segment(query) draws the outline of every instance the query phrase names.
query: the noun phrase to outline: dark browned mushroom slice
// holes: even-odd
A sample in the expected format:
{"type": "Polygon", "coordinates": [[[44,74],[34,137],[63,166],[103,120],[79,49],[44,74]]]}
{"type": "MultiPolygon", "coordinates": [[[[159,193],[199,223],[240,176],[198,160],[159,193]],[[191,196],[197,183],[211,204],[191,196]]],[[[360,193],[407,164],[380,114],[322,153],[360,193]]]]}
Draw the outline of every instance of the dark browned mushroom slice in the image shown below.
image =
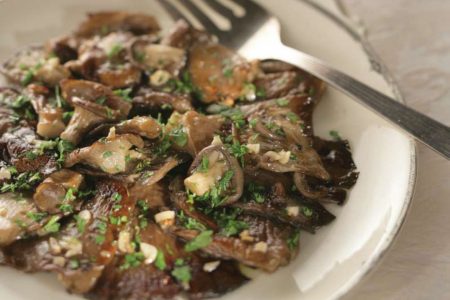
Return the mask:
{"type": "MultiPolygon", "coordinates": [[[[220,234],[214,235],[210,244],[198,250],[215,258],[228,260],[233,259],[252,267],[256,267],[268,272],[273,272],[281,266],[286,265],[296,253],[296,249],[291,250],[288,245],[287,240],[294,231],[289,228],[282,228],[277,226],[269,220],[263,218],[246,216],[244,219],[250,228],[239,238],[221,236],[220,234]]],[[[173,232],[185,241],[190,241],[198,235],[198,231],[185,229],[177,229],[173,232]]]]}
{"type": "Polygon", "coordinates": [[[299,114],[295,112],[297,107],[297,102],[302,102],[303,96],[291,95],[286,97],[270,101],[266,101],[256,104],[243,106],[242,110],[250,122],[254,124],[247,129],[241,131],[240,140],[247,143],[247,147],[251,150],[251,159],[256,160],[259,167],[274,172],[299,172],[326,180],[330,178],[319,156],[312,146],[312,140],[311,136],[305,129],[304,123],[299,114]]]}
{"type": "Polygon", "coordinates": [[[55,138],[59,136],[64,130],[66,126],[63,121],[63,109],[59,107],[55,107],[49,100],[50,96],[50,91],[47,87],[37,84],[30,84],[24,89],[23,93],[23,97],[29,100],[32,105],[34,110],[38,115],[39,119],[36,128],[36,132],[41,136],[47,138],[55,138]]]}
{"type": "Polygon", "coordinates": [[[314,147],[320,156],[325,167],[331,176],[331,180],[335,186],[346,188],[351,188],[356,182],[359,174],[356,170],[356,166],[352,158],[350,150],[349,142],[345,140],[327,141],[315,136],[314,141],[314,147]]]}
{"type": "Polygon", "coordinates": [[[131,108],[131,104],[122,99],[121,97],[117,96],[107,87],[97,83],[81,80],[66,80],[61,82],[61,86],[64,98],[75,107],[74,113],[65,131],[61,134],[61,138],[69,141],[77,145],[82,136],[93,127],[107,120],[113,121],[122,119],[126,117],[131,108]]]}
{"type": "Polygon", "coordinates": [[[33,232],[42,227],[38,222],[45,218],[46,214],[39,213],[36,207],[31,199],[14,193],[4,193],[0,195],[0,246],[3,247],[8,245],[21,238],[24,234],[33,232]],[[39,218],[30,218],[30,216],[39,216],[39,218]]]}
{"type": "Polygon", "coordinates": [[[186,57],[185,50],[182,49],[160,44],[155,44],[154,40],[146,38],[137,38],[132,44],[130,48],[130,55],[135,64],[145,71],[154,70],[165,70],[172,76],[177,77],[184,66],[186,62],[186,57]]]}
{"type": "Polygon", "coordinates": [[[146,156],[137,151],[132,149],[133,147],[142,148],[144,144],[142,139],[138,136],[130,134],[117,135],[113,134],[102,140],[96,142],[90,146],[75,150],[68,155],[65,161],[65,167],[71,167],[79,163],[86,164],[109,174],[123,173],[134,168],[138,161],[146,159],[146,156]]]}
{"type": "Polygon", "coordinates": [[[39,172],[42,174],[47,175],[52,173],[57,170],[57,163],[55,157],[49,153],[46,152],[42,153],[35,153],[36,147],[39,140],[34,130],[28,127],[18,127],[2,135],[0,139],[0,144],[4,147],[7,154],[7,158],[19,173],[28,172],[39,172]]]}
{"type": "Polygon", "coordinates": [[[149,88],[141,87],[132,101],[133,105],[136,109],[138,113],[142,111],[145,112],[160,111],[162,109],[172,109],[180,113],[184,113],[193,109],[190,99],[186,95],[178,94],[174,94],[162,92],[155,91],[149,88]]]}
{"type": "Polygon", "coordinates": [[[120,134],[123,133],[130,133],[142,136],[150,139],[154,139],[160,136],[161,132],[161,127],[158,122],[154,118],[142,116],[138,116],[131,119],[123,121],[115,126],[116,132],[120,134]]]}
{"type": "Polygon", "coordinates": [[[264,98],[271,99],[280,97],[285,96],[299,85],[299,78],[296,72],[287,71],[285,72],[264,74],[260,75],[256,78],[254,82],[256,89],[260,91],[264,94],[264,98]]]}
{"type": "Polygon", "coordinates": [[[62,64],[72,60],[76,60],[78,56],[77,50],[79,46],[80,41],[72,36],[64,36],[55,38],[48,41],[45,46],[47,52],[57,56],[62,64]]]}
{"type": "Polygon", "coordinates": [[[11,128],[16,125],[14,118],[15,113],[13,108],[14,104],[20,96],[19,92],[14,89],[6,87],[0,87],[0,137],[11,128]]]}
{"type": "MultiPolygon", "coordinates": [[[[297,76],[297,86],[293,87],[292,91],[303,93],[311,97],[316,101],[321,97],[325,90],[326,86],[324,82],[308,73],[300,69],[295,66],[285,62],[277,60],[267,59],[269,60],[261,60],[260,67],[264,74],[274,74],[273,76],[277,77],[284,73],[289,72],[295,72],[297,76]]],[[[260,82],[256,85],[259,86],[260,82]]],[[[264,78],[265,76],[261,76],[264,78]]]]}
{"type": "Polygon", "coordinates": [[[189,25],[186,21],[182,20],[178,20],[169,34],[162,39],[161,44],[184,49],[188,49],[198,44],[207,44],[215,42],[212,36],[206,32],[198,30],[189,25]]]}
{"type": "Polygon", "coordinates": [[[249,63],[237,54],[221,45],[213,44],[208,45],[202,45],[194,47],[190,52],[189,57],[189,71],[191,75],[192,83],[198,88],[201,93],[201,99],[204,103],[219,102],[223,102],[231,106],[237,98],[241,96],[243,92],[246,83],[253,81],[257,68],[257,64],[249,63]]]}
{"type": "Polygon", "coordinates": [[[126,188],[117,181],[103,181],[97,185],[97,191],[94,198],[85,205],[80,213],[71,221],[63,225],[56,222],[55,231],[51,236],[26,240],[17,242],[3,249],[4,263],[27,272],[52,271],[57,273],[59,278],[69,291],[76,293],[86,293],[94,286],[106,266],[113,262],[118,246],[114,242],[118,237],[118,233],[124,225],[113,224],[106,220],[110,217],[130,217],[134,212],[134,203],[130,202],[126,188]]]}
{"type": "Polygon", "coordinates": [[[83,175],[67,169],[63,169],[52,174],[48,177],[37,187],[33,197],[34,202],[40,210],[51,214],[72,212],[75,205],[76,195],[77,192],[84,180],[83,175]],[[63,204],[70,208],[64,210],[62,207],[63,204]]]}
{"type": "Polygon", "coordinates": [[[189,169],[190,176],[184,180],[184,184],[188,190],[198,196],[203,196],[217,186],[222,179],[227,176],[232,178],[228,178],[229,184],[224,188],[226,189],[220,191],[220,195],[218,195],[224,199],[219,203],[214,204],[217,205],[228,205],[237,201],[241,196],[243,192],[244,180],[243,172],[236,158],[232,156],[224,146],[216,145],[211,145],[199,152],[189,169]]]}
{"type": "Polygon", "coordinates": [[[194,111],[188,111],[182,115],[176,112],[172,113],[171,117],[170,117],[166,126],[166,133],[174,143],[174,147],[179,150],[189,153],[191,156],[195,157],[202,149],[211,144],[214,137],[214,134],[218,132],[224,121],[224,118],[220,116],[206,116],[194,111]],[[179,136],[183,137],[182,139],[178,139],[179,136]]]}
{"type": "Polygon", "coordinates": [[[81,37],[90,37],[96,35],[105,35],[111,32],[118,31],[127,31],[137,35],[156,33],[160,30],[160,28],[156,20],[151,16],[145,14],[114,11],[109,12],[101,12],[88,14],[88,19],[81,24],[75,33],[76,36],[81,37]]]}
{"type": "Polygon", "coordinates": [[[18,52],[3,65],[0,71],[12,81],[17,84],[27,85],[33,81],[39,81],[51,86],[57,85],[61,80],[69,77],[70,73],[65,67],[60,64],[59,58],[55,57],[49,57],[48,53],[46,53],[42,47],[31,47],[18,52]]]}

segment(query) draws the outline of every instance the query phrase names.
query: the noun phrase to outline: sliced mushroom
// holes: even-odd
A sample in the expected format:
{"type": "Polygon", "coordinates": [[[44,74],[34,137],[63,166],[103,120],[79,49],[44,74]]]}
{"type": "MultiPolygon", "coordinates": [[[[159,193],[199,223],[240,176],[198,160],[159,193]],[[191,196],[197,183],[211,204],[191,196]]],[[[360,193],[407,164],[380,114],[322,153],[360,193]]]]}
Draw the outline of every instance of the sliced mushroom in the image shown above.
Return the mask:
{"type": "Polygon", "coordinates": [[[221,45],[212,44],[210,45],[202,45],[195,47],[190,51],[189,60],[189,71],[191,75],[192,82],[200,91],[202,95],[201,100],[206,103],[217,102],[224,102],[228,105],[233,105],[235,99],[237,99],[243,92],[246,82],[252,82],[257,71],[257,63],[248,63],[242,57],[221,45]]]}
{"type": "Polygon", "coordinates": [[[0,87],[0,137],[11,128],[16,125],[13,117],[15,113],[13,109],[11,109],[13,102],[18,98],[20,94],[15,90],[11,88],[4,87],[0,87]]]}
{"type": "Polygon", "coordinates": [[[63,169],[52,174],[48,177],[37,187],[33,197],[33,199],[39,209],[46,212],[53,214],[62,212],[61,211],[60,207],[63,203],[71,205],[74,199],[65,199],[65,195],[69,189],[78,190],[84,180],[83,175],[67,169],[63,169]]]}
{"type": "Polygon", "coordinates": [[[65,131],[61,134],[61,138],[69,141],[77,145],[82,136],[93,127],[106,120],[119,120],[127,116],[131,108],[131,104],[125,101],[121,98],[113,94],[109,88],[100,84],[81,80],[66,80],[61,82],[61,87],[66,100],[75,107],[74,113],[65,131]]]}
{"type": "Polygon", "coordinates": [[[186,21],[182,20],[178,20],[175,24],[173,28],[169,33],[169,34],[162,39],[161,44],[166,45],[177,48],[188,49],[199,44],[207,44],[215,42],[213,36],[205,31],[200,31],[189,25],[186,21]]]}
{"type": "Polygon", "coordinates": [[[138,136],[130,134],[125,134],[121,135],[116,135],[94,143],[91,146],[75,150],[69,154],[65,162],[65,167],[71,167],[76,164],[81,163],[87,164],[103,171],[109,174],[115,174],[127,171],[135,166],[137,160],[141,160],[145,158],[142,154],[131,148],[133,147],[142,148],[144,144],[143,140],[138,136]]]}
{"type": "Polygon", "coordinates": [[[54,108],[50,106],[45,106],[39,114],[39,120],[37,126],[36,132],[41,136],[46,138],[50,138],[50,139],[58,137],[64,130],[66,126],[63,121],[63,113],[62,109],[58,108],[54,108]]]}
{"type": "Polygon", "coordinates": [[[46,234],[47,232],[41,230],[44,225],[48,222],[49,216],[45,213],[40,212],[31,199],[20,194],[12,193],[4,193],[0,195],[0,248],[9,245],[15,241],[27,236],[28,235],[32,235],[37,233],[46,234]]]}
{"type": "Polygon", "coordinates": [[[174,147],[178,149],[189,153],[194,157],[198,154],[200,150],[211,144],[215,133],[218,132],[225,119],[220,116],[206,116],[193,111],[189,111],[181,115],[175,111],[169,119],[166,128],[166,134],[172,135],[173,131],[186,136],[185,143],[182,144],[175,141],[174,147]]]}
{"type": "Polygon", "coordinates": [[[157,92],[148,88],[140,88],[137,93],[133,100],[133,104],[137,110],[141,111],[157,111],[167,107],[168,109],[172,109],[177,112],[182,113],[193,110],[193,107],[190,100],[187,96],[180,94],[181,95],[162,92],[157,92]]]}
{"type": "Polygon", "coordinates": [[[105,35],[114,31],[127,31],[138,35],[155,33],[159,31],[160,28],[156,20],[151,16],[138,13],[132,13],[116,11],[112,11],[110,12],[101,12],[88,14],[88,19],[81,24],[75,34],[80,37],[90,37],[96,35],[105,35]]]}
{"type": "Polygon", "coordinates": [[[121,133],[131,133],[135,134],[140,135],[147,138],[152,139],[159,137],[161,133],[161,127],[158,122],[154,118],[142,116],[138,116],[131,119],[122,122],[116,125],[116,132],[120,134],[121,133]]]}
{"type": "Polygon", "coordinates": [[[156,44],[152,41],[141,38],[132,43],[130,54],[135,64],[144,70],[167,70],[172,76],[176,77],[184,66],[186,61],[185,50],[161,44],[156,44]]]}
{"type": "Polygon", "coordinates": [[[225,176],[226,172],[232,171],[232,177],[229,186],[227,186],[225,191],[221,191],[224,201],[219,204],[222,205],[228,205],[237,201],[242,196],[244,183],[244,179],[243,172],[237,160],[232,156],[228,152],[223,146],[216,145],[212,145],[199,152],[189,169],[190,176],[185,179],[184,182],[185,187],[193,193],[200,196],[204,195],[216,186],[221,179],[225,176]],[[202,162],[207,161],[207,167],[202,162]]]}
{"type": "Polygon", "coordinates": [[[71,36],[63,36],[61,37],[55,38],[48,41],[45,46],[47,52],[55,55],[60,59],[61,64],[65,64],[67,62],[72,60],[76,60],[78,56],[77,49],[79,46],[79,40],[71,36]]]}
{"type": "Polygon", "coordinates": [[[100,82],[105,85],[109,86],[112,88],[117,89],[129,87],[139,84],[141,77],[141,72],[139,69],[128,63],[125,64],[114,66],[110,64],[105,64],[100,67],[97,71],[98,77],[100,82]]]}
{"type": "Polygon", "coordinates": [[[45,61],[40,68],[36,68],[35,77],[37,81],[43,82],[51,86],[57,86],[61,80],[65,79],[70,77],[70,73],[64,66],[60,64],[60,60],[56,57],[53,57],[46,60],[45,61]]]}

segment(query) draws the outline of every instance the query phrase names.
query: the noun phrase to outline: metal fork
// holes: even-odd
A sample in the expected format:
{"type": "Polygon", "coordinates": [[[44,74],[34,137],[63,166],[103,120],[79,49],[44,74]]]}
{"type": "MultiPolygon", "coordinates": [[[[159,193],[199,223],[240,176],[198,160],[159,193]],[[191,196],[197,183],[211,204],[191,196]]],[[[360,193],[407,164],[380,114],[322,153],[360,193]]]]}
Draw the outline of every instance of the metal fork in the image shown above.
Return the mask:
{"type": "MultiPolygon", "coordinates": [[[[400,103],[357,80],[331,67],[323,61],[283,44],[280,37],[280,25],[277,19],[259,5],[250,0],[232,0],[246,11],[244,16],[238,18],[229,7],[217,0],[202,1],[204,4],[231,22],[231,30],[221,30],[210,17],[191,0],[178,1],[178,5],[183,5],[202,25],[207,31],[217,36],[222,44],[236,50],[246,58],[269,58],[282,60],[291,63],[321,79],[363,104],[394,124],[398,126],[411,135],[448,159],[450,159],[450,128],[400,103]]],[[[174,19],[184,19],[189,23],[189,19],[172,2],[165,0],[157,0],[174,19]]]]}

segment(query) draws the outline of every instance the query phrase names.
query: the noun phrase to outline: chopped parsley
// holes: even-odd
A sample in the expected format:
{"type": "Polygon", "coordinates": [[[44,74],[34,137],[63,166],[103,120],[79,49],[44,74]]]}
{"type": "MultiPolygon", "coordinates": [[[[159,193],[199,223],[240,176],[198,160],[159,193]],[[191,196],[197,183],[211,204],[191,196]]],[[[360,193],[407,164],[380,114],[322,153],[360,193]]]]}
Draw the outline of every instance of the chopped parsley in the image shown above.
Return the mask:
{"type": "Polygon", "coordinates": [[[191,274],[191,270],[189,266],[185,264],[184,260],[180,259],[175,260],[175,266],[171,273],[171,275],[175,277],[178,281],[184,283],[188,283],[191,279],[192,278],[191,274]]]}
{"type": "Polygon", "coordinates": [[[86,223],[86,219],[81,218],[79,215],[75,215],[74,217],[76,221],[76,224],[78,232],[82,234],[83,232],[84,234],[86,223]]]}
{"type": "Polygon", "coordinates": [[[201,196],[192,195],[187,197],[193,197],[192,199],[195,201],[205,202],[209,204],[210,207],[217,207],[227,199],[227,196],[223,196],[223,194],[227,189],[229,185],[234,174],[234,171],[228,169],[223,175],[221,179],[218,181],[217,185],[213,187],[207,192],[201,196]]]}
{"type": "Polygon", "coordinates": [[[265,198],[264,194],[265,190],[264,186],[251,182],[249,182],[247,186],[247,189],[250,194],[252,200],[253,200],[258,203],[264,203],[265,199],[265,198]]]}
{"type": "Polygon", "coordinates": [[[59,217],[60,216],[52,216],[49,221],[45,224],[43,228],[44,228],[45,232],[49,233],[53,233],[58,232],[60,228],[60,224],[58,223],[59,217]]]}
{"type": "Polygon", "coordinates": [[[122,195],[117,192],[114,192],[112,195],[112,197],[113,201],[118,202],[122,200],[122,195]]]}
{"type": "Polygon", "coordinates": [[[300,232],[298,231],[293,234],[293,235],[288,238],[287,243],[288,246],[291,251],[295,250],[298,246],[300,236],[300,232]]]}
{"type": "Polygon", "coordinates": [[[67,111],[63,113],[62,117],[64,122],[68,123],[72,117],[74,113],[74,111],[67,111]]]}
{"type": "Polygon", "coordinates": [[[67,104],[64,98],[62,97],[59,85],[57,85],[55,86],[55,90],[56,106],[59,108],[67,107],[67,104]]]}
{"type": "Polygon", "coordinates": [[[105,240],[105,236],[103,235],[96,235],[94,240],[96,244],[101,245],[103,244],[105,240]]]}
{"type": "Polygon", "coordinates": [[[69,267],[72,269],[78,269],[80,266],[80,262],[76,259],[73,259],[69,260],[69,267]]]}
{"type": "Polygon", "coordinates": [[[285,98],[280,98],[276,99],[276,101],[277,105],[281,107],[285,107],[285,106],[289,105],[290,101],[289,99],[285,98]]]}
{"type": "Polygon", "coordinates": [[[188,139],[188,137],[182,126],[179,127],[174,129],[170,131],[169,135],[170,137],[173,141],[176,144],[180,147],[184,147],[187,143],[188,139]]]}
{"type": "Polygon", "coordinates": [[[60,164],[64,163],[66,154],[67,154],[73,151],[75,147],[74,146],[71,142],[61,139],[57,139],[58,161],[57,159],[58,164],[60,164]]]}
{"type": "Polygon", "coordinates": [[[240,210],[236,209],[230,209],[228,208],[221,211],[214,211],[212,214],[213,219],[215,219],[220,228],[220,234],[227,237],[232,236],[239,234],[243,230],[248,229],[248,225],[245,221],[238,220],[238,215],[239,217],[240,210]]]}
{"type": "Polygon", "coordinates": [[[190,252],[203,248],[209,245],[212,241],[212,237],[213,231],[211,230],[207,230],[202,232],[193,239],[187,243],[186,244],[184,248],[185,251],[190,252]]]}
{"type": "Polygon", "coordinates": [[[73,188],[69,188],[66,193],[64,199],[64,201],[68,201],[68,202],[76,200],[76,198],[75,194],[77,193],[77,189],[73,188]]]}
{"type": "Polygon", "coordinates": [[[299,121],[299,117],[297,116],[298,115],[292,112],[288,112],[286,115],[286,116],[288,119],[290,121],[294,123],[298,121],[299,121]]]}
{"type": "Polygon", "coordinates": [[[132,99],[130,95],[132,91],[132,88],[127,88],[125,89],[118,89],[113,91],[114,95],[116,95],[120,97],[124,100],[131,103],[132,99]]]}
{"type": "Polygon", "coordinates": [[[101,105],[103,105],[106,101],[107,100],[106,96],[102,96],[98,98],[94,101],[98,104],[101,105]]]}
{"type": "Polygon", "coordinates": [[[34,212],[30,211],[26,213],[26,216],[30,219],[36,222],[38,222],[44,219],[47,215],[47,213],[45,212],[34,212]]]}
{"type": "Polygon", "coordinates": [[[195,219],[185,215],[183,211],[180,211],[177,215],[178,220],[183,224],[181,225],[187,229],[202,231],[204,231],[207,229],[205,225],[202,224],[202,223],[195,219]]]}
{"type": "Polygon", "coordinates": [[[11,181],[12,182],[4,182],[1,188],[0,189],[0,193],[10,192],[14,192],[18,190],[30,190],[35,184],[41,180],[41,176],[39,172],[25,172],[17,175],[17,173],[13,174],[12,172],[13,177],[11,181]]]}
{"type": "Polygon", "coordinates": [[[124,49],[122,45],[118,44],[116,44],[111,47],[111,48],[107,53],[108,58],[111,59],[115,57],[124,49]]]}
{"type": "Polygon", "coordinates": [[[311,217],[313,214],[313,210],[311,208],[304,206],[302,208],[302,213],[307,217],[311,217]]]}
{"type": "Polygon", "coordinates": [[[248,149],[247,146],[241,144],[237,141],[234,141],[232,145],[229,148],[231,154],[239,160],[240,160],[241,165],[244,166],[244,156],[248,153],[248,149]]]}
{"type": "Polygon", "coordinates": [[[112,156],[113,155],[112,151],[108,151],[110,150],[103,152],[102,157],[104,158],[108,158],[112,156]]]}
{"type": "Polygon", "coordinates": [[[336,141],[340,141],[341,139],[341,138],[338,132],[334,130],[330,130],[332,131],[329,131],[329,135],[336,141]]]}
{"type": "Polygon", "coordinates": [[[224,59],[222,62],[222,73],[224,77],[228,78],[232,78],[233,76],[233,68],[232,61],[229,59],[224,59]]]}
{"type": "Polygon", "coordinates": [[[67,203],[64,203],[60,205],[59,209],[65,214],[72,213],[73,211],[73,207],[72,205],[67,203]]]}
{"type": "Polygon", "coordinates": [[[164,270],[166,267],[165,257],[163,252],[160,250],[158,250],[156,258],[154,263],[156,267],[160,270],[164,270]]]}
{"type": "Polygon", "coordinates": [[[204,173],[208,171],[209,167],[209,158],[205,155],[204,155],[201,160],[200,164],[197,170],[204,173]]]}
{"type": "Polygon", "coordinates": [[[130,253],[125,255],[124,260],[124,262],[120,267],[121,270],[125,270],[131,268],[138,267],[145,259],[145,257],[143,253],[141,252],[137,252],[133,253],[130,253]]]}

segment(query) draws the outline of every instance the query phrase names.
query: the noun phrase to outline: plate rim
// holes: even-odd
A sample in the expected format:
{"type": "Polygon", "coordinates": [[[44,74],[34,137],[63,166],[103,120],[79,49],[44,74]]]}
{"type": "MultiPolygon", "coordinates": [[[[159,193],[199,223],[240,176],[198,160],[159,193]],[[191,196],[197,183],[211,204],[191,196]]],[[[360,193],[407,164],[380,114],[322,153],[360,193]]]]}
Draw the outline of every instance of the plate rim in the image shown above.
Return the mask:
{"type": "MultiPolygon", "coordinates": [[[[372,274],[381,263],[399,235],[410,211],[415,191],[417,176],[417,142],[410,136],[405,134],[409,142],[410,151],[409,156],[409,162],[410,166],[408,176],[408,184],[403,203],[399,216],[390,233],[384,242],[371,258],[368,263],[363,265],[357,273],[346,283],[342,289],[332,296],[335,299],[339,299],[350,293],[361,282],[372,274]]],[[[337,16],[337,15],[313,0],[300,0],[335,23],[339,27],[349,34],[356,42],[360,44],[370,62],[373,71],[381,75],[388,85],[389,89],[393,92],[394,99],[401,103],[406,104],[404,97],[397,82],[389,69],[370,44],[367,37],[362,30],[357,30],[355,27],[362,25],[356,23],[353,17],[345,8],[340,0],[333,1],[342,17],[337,16]]],[[[395,128],[401,132],[401,129],[395,128]]]]}

